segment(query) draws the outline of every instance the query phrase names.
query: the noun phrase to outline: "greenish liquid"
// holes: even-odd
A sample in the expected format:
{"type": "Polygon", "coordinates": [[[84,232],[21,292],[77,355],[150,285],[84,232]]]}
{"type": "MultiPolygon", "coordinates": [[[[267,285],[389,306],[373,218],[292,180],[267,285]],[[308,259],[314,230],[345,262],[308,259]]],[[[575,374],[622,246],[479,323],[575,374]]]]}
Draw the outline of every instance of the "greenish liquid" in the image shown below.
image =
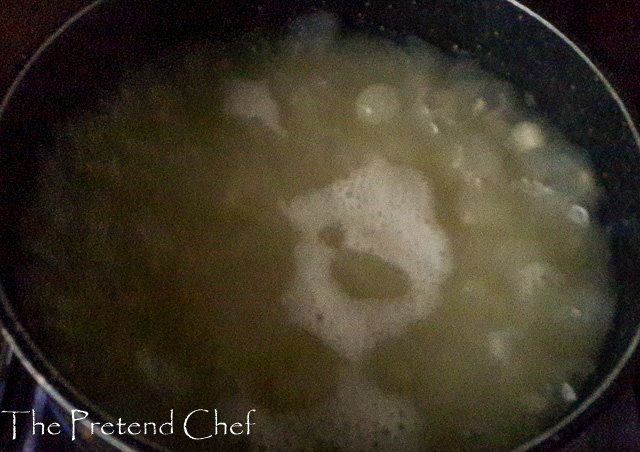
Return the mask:
{"type": "MultiPolygon", "coordinates": [[[[558,394],[565,382],[578,392],[588,377],[608,327],[614,304],[608,289],[606,241],[597,224],[577,225],[565,213],[573,203],[592,209],[598,194],[588,186],[591,169],[585,165],[584,180],[557,187],[555,179],[541,180],[559,195],[548,200],[517,185],[532,173],[515,150],[509,131],[526,116],[515,95],[512,109],[472,110],[487,86],[511,87],[477,70],[460,77],[420,41],[401,47],[382,40],[355,36],[338,38],[311,53],[282,51],[282,42],[263,41],[273,52],[240,55],[232,49],[198,51],[180,58],[179,68],[167,73],[141,72],[125,83],[101,111],[92,112],[61,130],[58,150],[42,172],[40,194],[27,221],[24,243],[38,262],[28,271],[35,276],[24,301],[35,315],[24,320],[43,351],[70,382],[106,413],[132,421],[163,420],[171,408],[183,416],[193,410],[246,406],[257,409],[257,429],[281,428],[290,445],[319,450],[381,447],[385,450],[473,450],[487,444],[500,451],[518,444],[554,422],[575,403],[558,394]],[[293,254],[304,233],[283,214],[282,206],[348,177],[374,157],[419,171],[432,188],[436,226],[444,231],[452,257],[452,270],[434,291],[432,313],[382,338],[358,359],[347,356],[293,317],[290,285],[299,271],[293,254]],[[229,81],[240,79],[263,82],[278,108],[277,127],[264,116],[243,117],[225,107],[229,81]],[[396,86],[374,102],[398,92],[399,111],[379,113],[373,124],[357,113],[358,93],[374,83],[396,86]],[[345,409],[377,400],[392,411],[403,405],[413,414],[403,421],[354,420],[334,406],[344,402],[345,409]],[[419,122],[414,107],[423,94],[433,111],[419,122]],[[363,396],[350,388],[352,379],[367,388],[363,396]],[[341,424],[363,427],[361,432],[343,433],[341,424]],[[339,426],[321,427],[322,419],[330,417],[339,426]]],[[[357,303],[388,304],[410,294],[414,283],[403,269],[373,254],[349,249],[341,227],[330,226],[319,233],[318,242],[337,253],[329,273],[339,289],[357,303]]],[[[179,435],[149,438],[180,450],[228,447],[222,438],[197,443],[179,435]]],[[[275,442],[263,435],[239,440],[254,447],[275,442]]],[[[203,419],[192,424],[195,431],[212,429],[203,419]]],[[[572,147],[558,137],[550,149],[572,147]]],[[[567,168],[582,168],[578,157],[567,168]]]]}

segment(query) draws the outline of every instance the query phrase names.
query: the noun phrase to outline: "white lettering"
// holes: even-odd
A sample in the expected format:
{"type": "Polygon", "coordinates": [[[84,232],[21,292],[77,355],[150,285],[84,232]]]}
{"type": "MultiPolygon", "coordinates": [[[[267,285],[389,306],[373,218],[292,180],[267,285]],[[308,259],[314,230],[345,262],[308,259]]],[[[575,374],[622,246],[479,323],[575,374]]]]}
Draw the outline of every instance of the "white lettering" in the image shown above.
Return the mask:
{"type": "Polygon", "coordinates": [[[122,418],[118,418],[118,422],[116,424],[118,428],[118,434],[121,435],[125,434],[124,426],[125,428],[126,424],[120,419],[122,418]]]}
{"type": "Polygon", "coordinates": [[[252,412],[256,412],[256,410],[255,409],[251,409],[247,414],[247,420],[246,422],[247,430],[246,432],[248,436],[250,433],[250,427],[251,425],[255,425],[255,423],[251,423],[250,420],[250,416],[252,412]]]}
{"type": "Polygon", "coordinates": [[[154,436],[157,432],[156,425],[154,422],[145,422],[144,425],[144,433],[145,435],[149,434],[147,428],[148,430],[148,426],[152,426],[153,434],[154,436]]]}
{"type": "MultiPolygon", "coordinates": [[[[161,426],[160,424],[159,430],[160,434],[165,435],[172,435],[174,431],[174,423],[173,425],[174,417],[174,409],[170,410],[170,421],[162,424],[161,426]],[[170,430],[167,433],[163,432],[163,426],[168,425],[170,430]]],[[[185,426],[186,424],[186,419],[185,421],[185,426]]]]}
{"type": "MultiPolygon", "coordinates": [[[[72,413],[72,441],[76,440],[75,439],[76,433],[76,422],[84,419],[87,418],[87,417],[89,413],[85,411],[74,409],[73,409],[71,415],[72,413]],[[84,414],[83,415],[82,417],[77,417],[76,415],[80,413],[84,414]]],[[[93,424],[92,427],[93,429],[93,424]]]]}
{"type": "Polygon", "coordinates": [[[53,422],[48,426],[47,431],[50,435],[56,435],[60,434],[61,430],[60,429],[61,425],[55,422],[53,422]],[[52,428],[57,428],[58,430],[56,431],[52,430],[52,428]]]}
{"type": "Polygon", "coordinates": [[[217,409],[214,410],[215,416],[215,434],[218,435],[218,428],[219,426],[223,426],[224,430],[224,433],[222,434],[226,435],[227,433],[227,424],[224,422],[219,422],[218,419],[218,414],[217,409]]]}
{"type": "Polygon", "coordinates": [[[12,415],[12,440],[15,440],[17,435],[16,422],[16,414],[27,414],[34,411],[34,410],[30,411],[2,411],[2,413],[11,413],[12,415]]]}
{"type": "Polygon", "coordinates": [[[112,435],[114,432],[114,424],[108,422],[104,424],[103,424],[101,428],[101,431],[103,435],[112,435]],[[108,428],[112,430],[109,432],[108,432],[104,429],[108,428]]]}
{"type": "MultiPolygon", "coordinates": [[[[207,439],[212,437],[212,435],[211,434],[205,437],[199,438],[192,436],[188,431],[188,427],[187,429],[188,422],[191,416],[192,415],[197,412],[203,412],[207,413],[210,411],[203,409],[198,409],[191,412],[186,416],[183,427],[184,433],[191,439],[198,440],[202,440],[207,439]]],[[[216,413],[216,435],[217,433],[217,411],[216,413]]],[[[225,427],[226,429],[226,424],[225,427]]]]}
{"type": "Polygon", "coordinates": [[[130,435],[137,435],[141,433],[140,426],[140,424],[136,422],[133,423],[132,423],[128,426],[127,430],[130,435]],[[138,428],[137,432],[134,433],[132,430],[132,427],[138,428]]]}
{"type": "Polygon", "coordinates": [[[242,428],[243,424],[239,422],[236,422],[229,427],[229,430],[232,435],[240,435],[244,432],[242,432],[242,428]],[[241,430],[237,433],[233,431],[234,427],[240,427],[241,430]]]}
{"type": "Polygon", "coordinates": [[[40,427],[41,431],[40,435],[44,435],[45,431],[45,427],[44,423],[40,422],[36,422],[35,412],[35,408],[33,411],[32,409],[32,433],[35,437],[36,433],[36,427],[40,427]]]}

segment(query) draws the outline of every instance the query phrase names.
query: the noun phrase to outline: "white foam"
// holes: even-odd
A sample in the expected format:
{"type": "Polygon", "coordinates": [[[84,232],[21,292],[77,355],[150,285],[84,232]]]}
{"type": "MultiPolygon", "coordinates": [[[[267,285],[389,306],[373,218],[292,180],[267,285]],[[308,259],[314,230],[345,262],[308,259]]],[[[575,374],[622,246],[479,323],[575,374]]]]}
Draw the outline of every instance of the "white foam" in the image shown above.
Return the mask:
{"type": "Polygon", "coordinates": [[[332,405],[330,411],[330,418],[332,422],[328,424],[329,429],[325,434],[332,442],[336,443],[344,450],[382,450],[415,451],[420,450],[420,429],[421,421],[415,409],[412,405],[398,397],[383,393],[377,386],[358,374],[345,376],[341,381],[335,401],[332,405]]]}
{"type": "Polygon", "coordinates": [[[335,394],[320,405],[304,413],[279,415],[270,412],[267,407],[260,407],[250,403],[238,404],[243,410],[235,409],[238,417],[252,408],[257,409],[256,416],[257,425],[252,428],[251,441],[260,450],[278,451],[285,450],[317,450],[319,444],[337,447],[342,450],[420,451],[420,438],[421,420],[415,408],[410,402],[399,397],[385,393],[357,370],[345,371],[341,378],[335,394]]]}
{"type": "Polygon", "coordinates": [[[452,268],[451,253],[446,235],[435,222],[432,191],[421,173],[413,169],[392,165],[378,157],[362,168],[353,172],[349,178],[337,181],[328,187],[296,198],[283,209],[286,216],[303,235],[294,252],[297,269],[296,277],[285,301],[294,321],[322,339],[345,357],[356,360],[378,343],[380,339],[399,333],[408,324],[426,318],[435,306],[439,286],[452,268]],[[410,284],[410,290],[403,296],[387,300],[355,300],[343,292],[331,276],[331,265],[338,253],[317,237],[325,228],[338,226],[344,232],[344,247],[353,251],[372,254],[400,269],[406,274],[410,284]]]}

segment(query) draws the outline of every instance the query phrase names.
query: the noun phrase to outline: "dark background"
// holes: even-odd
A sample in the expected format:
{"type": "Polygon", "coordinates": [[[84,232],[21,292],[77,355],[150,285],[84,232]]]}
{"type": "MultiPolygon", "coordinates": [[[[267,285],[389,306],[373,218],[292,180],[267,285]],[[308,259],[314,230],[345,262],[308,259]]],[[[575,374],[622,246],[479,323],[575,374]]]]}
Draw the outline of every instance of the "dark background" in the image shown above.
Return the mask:
{"type": "Polygon", "coordinates": [[[632,114],[638,125],[640,106],[640,0],[522,0],[523,3],[551,22],[580,47],[606,75],[621,95],[626,104],[632,110],[632,114]]]}
{"type": "MultiPolygon", "coordinates": [[[[525,4],[555,25],[571,39],[575,41],[607,76],[623,97],[638,124],[640,105],[640,0],[520,0],[525,4]]],[[[88,0],[0,0],[0,92],[3,92],[29,56],[52,31],[74,12],[91,1],[88,0]]]]}
{"type": "MultiPolygon", "coordinates": [[[[610,78],[614,85],[636,112],[640,110],[640,69],[640,0],[521,0],[525,4],[555,25],[582,48],[610,78]]],[[[4,91],[7,84],[18,71],[24,62],[42,40],[75,11],[91,2],[88,0],[1,0],[0,5],[0,88],[4,91]]]]}

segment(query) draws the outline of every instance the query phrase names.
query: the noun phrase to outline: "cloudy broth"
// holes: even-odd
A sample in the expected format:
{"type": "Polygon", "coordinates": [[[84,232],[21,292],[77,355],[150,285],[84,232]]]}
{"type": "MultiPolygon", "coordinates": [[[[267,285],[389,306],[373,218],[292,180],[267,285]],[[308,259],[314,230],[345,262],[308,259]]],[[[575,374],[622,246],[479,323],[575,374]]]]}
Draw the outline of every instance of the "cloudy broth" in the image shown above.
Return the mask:
{"type": "MultiPolygon", "coordinates": [[[[110,415],[135,420],[164,420],[171,408],[180,416],[200,408],[217,409],[233,420],[256,408],[255,429],[241,444],[259,450],[451,450],[508,449],[538,433],[586,396],[581,387],[592,372],[615,308],[607,271],[608,252],[605,235],[594,218],[600,189],[586,153],[531,110],[532,98],[463,56],[446,55],[413,36],[398,41],[346,32],[332,15],[320,13],[295,20],[284,38],[253,35],[228,48],[209,46],[131,75],[100,109],[63,127],[54,156],[43,167],[38,198],[25,221],[24,244],[34,258],[25,304],[32,320],[25,321],[45,353],[68,380],[110,415]]],[[[152,438],[180,449],[213,447],[186,438],[152,438]]]]}

